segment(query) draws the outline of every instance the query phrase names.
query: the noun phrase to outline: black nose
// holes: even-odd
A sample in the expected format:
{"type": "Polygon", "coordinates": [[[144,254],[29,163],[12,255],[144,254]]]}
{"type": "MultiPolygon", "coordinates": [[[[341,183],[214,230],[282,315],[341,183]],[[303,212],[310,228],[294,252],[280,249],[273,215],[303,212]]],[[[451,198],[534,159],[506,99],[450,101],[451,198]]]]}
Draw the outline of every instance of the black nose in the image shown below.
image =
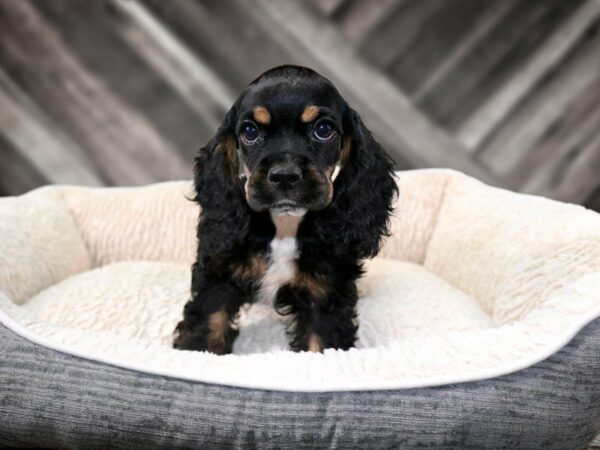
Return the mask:
{"type": "Polygon", "coordinates": [[[268,173],[268,179],[270,183],[278,188],[285,189],[290,188],[297,184],[302,179],[302,172],[300,168],[292,165],[278,165],[271,167],[268,173]]]}

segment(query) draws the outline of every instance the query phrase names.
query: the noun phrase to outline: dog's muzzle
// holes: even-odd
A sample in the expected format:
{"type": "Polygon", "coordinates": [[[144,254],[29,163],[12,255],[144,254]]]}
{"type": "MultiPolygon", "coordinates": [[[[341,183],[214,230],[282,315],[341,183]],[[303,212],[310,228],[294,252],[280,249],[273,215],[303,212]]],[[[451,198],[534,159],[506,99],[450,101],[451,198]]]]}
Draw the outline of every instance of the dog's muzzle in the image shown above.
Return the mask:
{"type": "Polygon", "coordinates": [[[303,215],[307,210],[317,210],[325,208],[330,203],[333,191],[331,176],[335,170],[327,170],[319,169],[307,157],[289,153],[281,153],[265,157],[251,171],[246,170],[248,179],[245,184],[246,197],[251,208],[257,211],[269,210],[273,214],[303,215]]]}

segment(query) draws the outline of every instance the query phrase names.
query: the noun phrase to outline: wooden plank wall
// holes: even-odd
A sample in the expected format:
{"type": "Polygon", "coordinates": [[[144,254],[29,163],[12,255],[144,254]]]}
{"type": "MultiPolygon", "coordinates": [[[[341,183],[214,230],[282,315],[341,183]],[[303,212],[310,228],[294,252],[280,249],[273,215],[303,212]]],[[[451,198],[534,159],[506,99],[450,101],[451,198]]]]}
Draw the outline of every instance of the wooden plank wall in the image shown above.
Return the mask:
{"type": "Polygon", "coordinates": [[[283,2],[272,0],[96,0],[92,2],[69,0],[4,0],[0,2],[0,195],[18,194],[45,183],[73,183],[91,185],[137,185],[161,180],[189,178],[194,151],[211,137],[230,104],[247,83],[264,70],[283,63],[308,64],[332,79],[395,159],[399,168],[453,167],[500,186],[582,204],[600,210],[600,0],[311,0],[283,2]]]}

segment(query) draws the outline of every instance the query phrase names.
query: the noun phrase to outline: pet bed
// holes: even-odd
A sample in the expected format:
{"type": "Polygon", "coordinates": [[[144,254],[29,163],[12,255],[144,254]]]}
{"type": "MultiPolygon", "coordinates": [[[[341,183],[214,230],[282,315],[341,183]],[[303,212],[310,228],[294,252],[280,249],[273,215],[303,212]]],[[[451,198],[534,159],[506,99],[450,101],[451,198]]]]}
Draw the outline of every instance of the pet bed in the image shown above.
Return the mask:
{"type": "Polygon", "coordinates": [[[0,199],[0,445],[63,448],[195,448],[200,447],[321,448],[494,448],[553,449],[584,448],[600,429],[600,216],[584,208],[489,187],[457,172],[442,170],[399,172],[400,192],[392,222],[392,234],[360,283],[358,348],[345,352],[327,349],[323,354],[287,352],[284,325],[276,315],[258,305],[243,309],[233,356],[171,350],[171,334],[187,299],[198,209],[191,200],[190,182],[172,182],[137,188],[44,187],[19,197],[0,199]]]}

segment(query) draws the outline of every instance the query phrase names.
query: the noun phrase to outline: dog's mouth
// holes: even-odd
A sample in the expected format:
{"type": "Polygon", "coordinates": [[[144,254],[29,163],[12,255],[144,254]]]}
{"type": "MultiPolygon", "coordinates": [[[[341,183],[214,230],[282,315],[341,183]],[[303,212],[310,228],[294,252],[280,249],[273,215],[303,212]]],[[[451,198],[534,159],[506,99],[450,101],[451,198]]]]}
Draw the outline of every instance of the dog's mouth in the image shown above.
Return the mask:
{"type": "Polygon", "coordinates": [[[297,203],[289,200],[284,200],[275,203],[270,209],[271,214],[278,215],[282,215],[301,216],[305,214],[307,210],[305,207],[303,207],[297,203]]]}

